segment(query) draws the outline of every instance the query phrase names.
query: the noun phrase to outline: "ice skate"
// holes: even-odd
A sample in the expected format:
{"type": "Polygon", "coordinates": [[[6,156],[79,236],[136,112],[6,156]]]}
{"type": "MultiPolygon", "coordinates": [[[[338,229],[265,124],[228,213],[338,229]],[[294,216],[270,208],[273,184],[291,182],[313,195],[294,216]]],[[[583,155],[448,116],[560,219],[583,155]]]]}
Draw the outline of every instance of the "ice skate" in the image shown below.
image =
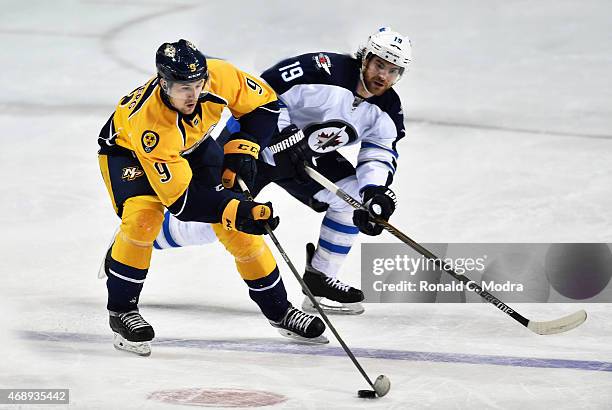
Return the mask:
{"type": "MultiPolygon", "coordinates": [[[[355,315],[363,313],[364,309],[361,303],[364,299],[363,292],[346,284],[335,278],[329,277],[312,267],[311,263],[315,250],[313,243],[308,243],[306,247],[307,257],[305,272],[303,278],[309,289],[313,294],[323,310],[327,313],[336,314],[355,315]]],[[[318,312],[307,295],[303,300],[302,308],[305,312],[314,313],[318,312]]]]}
{"type": "Polygon", "coordinates": [[[131,312],[120,313],[110,312],[109,321],[110,326],[114,333],[114,338],[113,342],[114,346],[117,350],[121,350],[137,354],[141,356],[149,356],[151,352],[150,342],[155,336],[152,326],[144,320],[138,311],[129,311],[131,312]]]}
{"type": "Polygon", "coordinates": [[[290,305],[283,319],[279,322],[270,321],[272,326],[278,328],[279,333],[284,336],[301,342],[317,344],[324,344],[329,343],[328,339],[323,335],[326,327],[322,320],[315,316],[307,314],[297,309],[290,305]]]}

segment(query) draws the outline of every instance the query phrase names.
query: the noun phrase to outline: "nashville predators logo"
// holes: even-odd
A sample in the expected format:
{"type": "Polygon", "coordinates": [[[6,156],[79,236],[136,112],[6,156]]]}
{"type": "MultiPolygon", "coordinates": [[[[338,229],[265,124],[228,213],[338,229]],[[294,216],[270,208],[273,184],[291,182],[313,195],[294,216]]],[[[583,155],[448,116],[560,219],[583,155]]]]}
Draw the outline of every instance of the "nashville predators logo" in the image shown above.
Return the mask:
{"type": "Polygon", "coordinates": [[[176,49],[173,45],[169,44],[168,43],[164,49],[164,55],[170,58],[174,59],[174,58],[176,54],[176,49]]]}
{"type": "Polygon", "coordinates": [[[139,167],[126,167],[122,169],[122,179],[128,181],[132,181],[137,178],[145,174],[144,173],[139,167]]]}
{"type": "Polygon", "coordinates": [[[142,146],[145,152],[148,153],[152,152],[154,148],[158,145],[159,141],[159,135],[153,131],[149,130],[147,130],[143,132],[141,140],[142,144],[142,146]]]}

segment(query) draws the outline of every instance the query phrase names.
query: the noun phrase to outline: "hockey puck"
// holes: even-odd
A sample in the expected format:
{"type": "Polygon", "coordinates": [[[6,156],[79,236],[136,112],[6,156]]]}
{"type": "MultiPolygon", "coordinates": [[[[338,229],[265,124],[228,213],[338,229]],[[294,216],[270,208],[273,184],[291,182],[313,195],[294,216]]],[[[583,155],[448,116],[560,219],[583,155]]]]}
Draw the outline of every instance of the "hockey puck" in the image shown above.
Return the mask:
{"type": "Polygon", "coordinates": [[[358,390],[358,397],[361,398],[376,398],[376,392],[373,390],[358,390]]]}

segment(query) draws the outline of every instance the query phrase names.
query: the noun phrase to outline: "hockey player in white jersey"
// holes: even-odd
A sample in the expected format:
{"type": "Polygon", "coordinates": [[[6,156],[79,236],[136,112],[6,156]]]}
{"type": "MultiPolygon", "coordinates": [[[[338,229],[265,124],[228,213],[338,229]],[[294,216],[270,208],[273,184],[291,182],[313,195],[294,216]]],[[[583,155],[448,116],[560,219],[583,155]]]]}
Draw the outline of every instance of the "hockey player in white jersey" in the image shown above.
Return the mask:
{"type": "MultiPolygon", "coordinates": [[[[304,161],[316,164],[316,169],[352,196],[359,196],[371,213],[386,220],[394,213],[397,198],[390,188],[397,165],[398,154],[396,145],[405,133],[400,99],[392,87],[401,78],[411,61],[411,44],[408,38],[388,28],[382,28],[370,36],[365,46],[358,50],[355,57],[328,52],[310,53],[286,59],[266,70],[261,76],[277,93],[282,108],[278,123],[279,133],[273,137],[267,149],[262,150],[257,166],[257,176],[251,190],[255,196],[271,181],[282,187],[294,197],[318,212],[325,212],[316,248],[311,242],[306,247],[307,256],[304,281],[326,310],[333,313],[358,314],[364,312],[361,303],[364,298],[362,291],[340,281],[337,276],[359,231],[372,236],[382,233],[382,227],[373,223],[368,212],[355,210],[306,175],[303,169],[304,161]],[[355,167],[337,151],[341,147],[361,144],[355,167]],[[328,304],[323,298],[337,302],[328,304]]],[[[167,224],[173,228],[162,231],[156,243],[156,247],[163,247],[195,244],[206,236],[207,226],[185,226],[183,222],[171,220],[167,224]]],[[[238,130],[239,124],[231,119],[219,139],[238,130]]],[[[306,297],[302,308],[312,312],[314,308],[306,297]]]]}

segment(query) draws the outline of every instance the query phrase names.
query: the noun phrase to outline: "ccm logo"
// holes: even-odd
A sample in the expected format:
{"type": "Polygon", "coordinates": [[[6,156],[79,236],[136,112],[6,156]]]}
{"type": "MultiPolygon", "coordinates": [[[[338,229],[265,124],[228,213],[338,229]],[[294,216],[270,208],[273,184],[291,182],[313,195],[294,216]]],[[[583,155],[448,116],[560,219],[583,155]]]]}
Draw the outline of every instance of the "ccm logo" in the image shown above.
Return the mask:
{"type": "Polygon", "coordinates": [[[259,150],[257,147],[240,143],[237,148],[238,150],[249,151],[255,154],[257,154],[259,150]]]}

